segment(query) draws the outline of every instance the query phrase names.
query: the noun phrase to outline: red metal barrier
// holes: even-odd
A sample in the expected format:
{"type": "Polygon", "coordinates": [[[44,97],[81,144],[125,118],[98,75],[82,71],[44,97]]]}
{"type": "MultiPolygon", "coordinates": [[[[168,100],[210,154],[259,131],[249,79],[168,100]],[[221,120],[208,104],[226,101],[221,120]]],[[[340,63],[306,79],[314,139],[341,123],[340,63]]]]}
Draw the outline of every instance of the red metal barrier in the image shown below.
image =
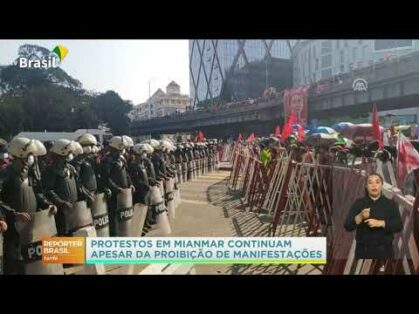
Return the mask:
{"type": "MultiPolygon", "coordinates": [[[[233,187],[241,191],[250,210],[267,209],[273,216],[271,232],[272,236],[327,236],[328,263],[323,268],[323,274],[376,274],[380,266],[376,260],[365,260],[355,261],[354,256],[355,242],[353,233],[347,232],[344,228],[344,221],[353,202],[364,195],[365,176],[375,169],[374,165],[366,163],[361,165],[361,169],[345,167],[340,167],[309,162],[298,163],[285,153],[274,161],[265,169],[249,148],[241,149],[236,155],[232,173],[233,187]]],[[[395,259],[387,262],[385,266],[385,274],[419,274],[419,258],[417,242],[418,236],[416,227],[417,222],[419,197],[413,205],[413,199],[402,195],[401,191],[385,182],[384,191],[386,196],[394,199],[399,207],[404,226],[403,231],[394,238],[395,259]]]]}

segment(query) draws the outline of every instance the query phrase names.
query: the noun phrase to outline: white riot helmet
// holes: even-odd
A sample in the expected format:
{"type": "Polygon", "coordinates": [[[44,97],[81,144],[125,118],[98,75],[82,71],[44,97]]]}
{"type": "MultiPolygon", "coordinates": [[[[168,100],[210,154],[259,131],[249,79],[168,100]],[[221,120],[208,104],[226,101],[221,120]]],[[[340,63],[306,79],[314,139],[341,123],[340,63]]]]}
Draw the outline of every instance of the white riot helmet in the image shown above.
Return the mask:
{"type": "Polygon", "coordinates": [[[91,153],[95,154],[100,153],[98,152],[102,149],[97,145],[94,145],[92,148],[92,149],[91,153]]]}
{"type": "Polygon", "coordinates": [[[154,149],[157,149],[160,145],[159,141],[158,141],[154,139],[149,139],[151,140],[147,140],[141,143],[148,144],[154,149]]]}
{"type": "Polygon", "coordinates": [[[76,141],[82,145],[83,146],[97,145],[97,140],[95,136],[91,134],[87,133],[86,133],[79,136],[76,141]]]}
{"type": "Polygon", "coordinates": [[[128,143],[126,137],[122,136],[115,136],[110,139],[109,146],[117,150],[121,151],[127,148],[127,146],[128,148],[130,143],[128,143]]]}
{"type": "Polygon", "coordinates": [[[13,157],[20,158],[27,158],[31,154],[35,156],[41,156],[46,154],[46,149],[42,142],[38,140],[34,139],[30,139],[22,137],[14,138],[9,145],[9,152],[13,157]]]}
{"type": "Polygon", "coordinates": [[[134,146],[134,142],[132,138],[126,135],[123,135],[122,137],[124,144],[125,142],[126,148],[134,147],[132,146],[134,146]]]}
{"type": "Polygon", "coordinates": [[[172,148],[172,144],[166,140],[161,140],[158,149],[162,150],[164,152],[169,152],[172,148]]]}
{"type": "Polygon", "coordinates": [[[143,143],[145,144],[135,144],[133,147],[133,151],[138,154],[140,155],[145,154],[150,154],[154,151],[153,147],[149,144],[143,143]]]}
{"type": "Polygon", "coordinates": [[[81,145],[77,142],[66,139],[60,139],[56,141],[55,141],[50,151],[60,156],[64,157],[69,155],[70,154],[78,155],[83,153],[83,149],[81,145]]]}

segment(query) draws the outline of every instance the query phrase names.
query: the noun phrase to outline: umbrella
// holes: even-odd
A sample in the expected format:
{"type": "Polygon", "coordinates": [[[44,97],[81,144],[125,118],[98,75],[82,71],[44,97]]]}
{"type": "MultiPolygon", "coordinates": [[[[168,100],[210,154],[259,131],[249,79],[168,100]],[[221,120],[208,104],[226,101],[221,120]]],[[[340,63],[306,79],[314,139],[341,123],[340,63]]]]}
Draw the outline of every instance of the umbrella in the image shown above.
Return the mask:
{"type": "Polygon", "coordinates": [[[309,135],[305,138],[304,143],[311,146],[329,146],[335,144],[338,139],[337,135],[335,134],[317,133],[309,135]]]}
{"type": "Polygon", "coordinates": [[[354,124],[350,122],[342,122],[335,124],[331,127],[335,130],[339,132],[340,132],[344,129],[345,129],[350,126],[353,126],[354,124]]]}
{"type": "Polygon", "coordinates": [[[308,135],[317,134],[335,134],[336,132],[335,130],[329,127],[320,126],[316,128],[308,133],[308,135]]]}
{"type": "MultiPolygon", "coordinates": [[[[360,142],[366,143],[377,140],[372,137],[372,124],[355,124],[357,125],[350,126],[342,130],[340,133],[342,135],[353,140],[355,142],[361,143],[360,142]]],[[[384,130],[384,128],[380,126],[380,132],[382,133],[384,130]]]]}

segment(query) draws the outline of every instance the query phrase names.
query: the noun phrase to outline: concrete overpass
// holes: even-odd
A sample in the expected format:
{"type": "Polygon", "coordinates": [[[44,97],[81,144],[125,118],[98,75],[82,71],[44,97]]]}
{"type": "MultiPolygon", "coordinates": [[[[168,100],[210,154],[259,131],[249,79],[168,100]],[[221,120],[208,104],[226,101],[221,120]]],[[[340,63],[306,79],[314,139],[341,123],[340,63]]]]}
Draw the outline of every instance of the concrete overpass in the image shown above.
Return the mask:
{"type": "MultiPolygon", "coordinates": [[[[419,53],[414,53],[398,59],[363,68],[340,76],[340,81],[329,82],[326,90],[319,94],[312,87],[309,93],[308,108],[309,120],[316,118],[335,117],[357,114],[370,113],[372,102],[377,103],[379,111],[403,108],[419,107],[419,53]],[[367,81],[367,89],[355,90],[352,84],[359,79],[367,81]]],[[[131,128],[133,136],[150,134],[154,136],[163,133],[171,133],[202,130],[207,137],[214,137],[235,136],[240,132],[246,133],[255,132],[259,134],[270,134],[278,123],[283,124],[283,109],[282,96],[269,101],[251,105],[239,106],[216,113],[193,112],[174,117],[167,117],[133,123],[131,128]]]]}

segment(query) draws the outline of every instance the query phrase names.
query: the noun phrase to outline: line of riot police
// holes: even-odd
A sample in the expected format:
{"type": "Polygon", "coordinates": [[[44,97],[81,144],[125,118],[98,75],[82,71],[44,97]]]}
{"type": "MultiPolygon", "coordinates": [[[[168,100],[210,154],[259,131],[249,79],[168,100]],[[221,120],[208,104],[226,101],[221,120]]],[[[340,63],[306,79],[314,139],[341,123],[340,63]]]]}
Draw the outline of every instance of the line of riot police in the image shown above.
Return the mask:
{"type": "Polygon", "coordinates": [[[180,184],[198,177],[216,169],[218,158],[215,141],[200,143],[189,142],[175,145],[169,140],[148,140],[137,144],[128,136],[114,136],[105,148],[100,149],[96,139],[93,135],[87,133],[82,135],[75,141],[64,139],[42,143],[38,140],[25,138],[15,138],[8,146],[8,164],[0,170],[0,274],[63,274],[63,265],[42,263],[42,238],[54,236],[145,236],[153,227],[157,227],[163,235],[170,234],[175,215],[176,208],[180,203],[180,184]]]}

